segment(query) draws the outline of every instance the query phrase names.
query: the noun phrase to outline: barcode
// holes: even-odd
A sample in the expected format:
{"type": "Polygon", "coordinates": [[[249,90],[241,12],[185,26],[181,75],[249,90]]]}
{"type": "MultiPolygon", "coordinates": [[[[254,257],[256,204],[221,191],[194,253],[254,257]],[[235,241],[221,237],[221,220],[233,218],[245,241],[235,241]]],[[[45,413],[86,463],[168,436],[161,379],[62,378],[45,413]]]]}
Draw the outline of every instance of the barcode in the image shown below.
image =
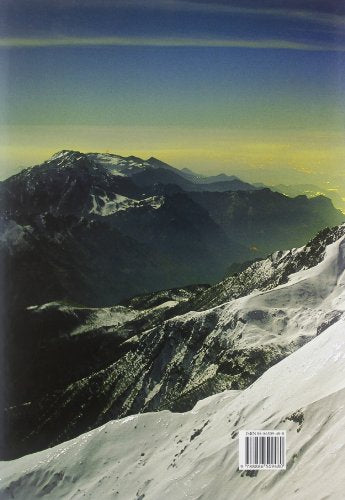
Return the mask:
{"type": "Polygon", "coordinates": [[[239,432],[239,470],[272,469],[286,469],[286,432],[283,430],[245,430],[239,432]]]}

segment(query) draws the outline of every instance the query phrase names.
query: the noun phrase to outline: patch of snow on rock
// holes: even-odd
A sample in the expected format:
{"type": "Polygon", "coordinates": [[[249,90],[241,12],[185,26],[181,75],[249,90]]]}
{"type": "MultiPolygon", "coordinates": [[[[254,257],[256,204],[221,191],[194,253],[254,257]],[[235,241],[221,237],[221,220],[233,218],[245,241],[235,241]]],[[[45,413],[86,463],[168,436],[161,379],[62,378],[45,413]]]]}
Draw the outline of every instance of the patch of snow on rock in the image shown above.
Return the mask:
{"type": "Polygon", "coordinates": [[[156,196],[150,197],[140,200],[136,200],[119,194],[115,194],[113,199],[110,199],[107,195],[95,197],[97,196],[91,194],[92,200],[92,207],[89,213],[92,214],[104,216],[108,216],[120,211],[124,211],[132,208],[149,207],[156,209],[160,208],[164,200],[163,197],[156,196]]]}

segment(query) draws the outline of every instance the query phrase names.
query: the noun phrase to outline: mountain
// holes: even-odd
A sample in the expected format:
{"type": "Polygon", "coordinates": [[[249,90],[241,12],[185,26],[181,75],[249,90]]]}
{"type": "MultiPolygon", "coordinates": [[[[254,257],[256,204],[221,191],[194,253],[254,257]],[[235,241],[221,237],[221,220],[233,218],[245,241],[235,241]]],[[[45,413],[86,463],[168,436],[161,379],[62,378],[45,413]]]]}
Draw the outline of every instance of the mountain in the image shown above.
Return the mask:
{"type": "MultiPolygon", "coordinates": [[[[51,301],[62,301],[92,306],[110,306],[134,295],[199,283],[214,283],[222,279],[231,264],[264,256],[277,249],[301,245],[323,227],[338,224],[345,218],[323,196],[309,201],[305,196],[292,199],[269,190],[225,192],[190,191],[195,184],[179,176],[182,181],[181,186],[176,185],[177,170],[152,157],[143,166],[137,157],[124,158],[114,155],[88,154],[72,151],[61,151],[41,165],[26,169],[2,182],[0,186],[0,257],[4,265],[4,294],[2,305],[14,311],[19,308],[51,301]]],[[[206,190],[210,186],[217,187],[217,183],[197,185],[206,190]]]]}
{"type": "Polygon", "coordinates": [[[131,180],[124,177],[112,175],[108,170],[88,159],[86,155],[74,151],[58,153],[49,160],[40,165],[26,169],[2,182],[0,186],[0,206],[2,214],[8,218],[15,217],[19,220],[26,220],[47,213],[57,216],[73,215],[80,217],[89,215],[95,208],[95,203],[101,206],[105,205],[107,201],[116,201],[118,195],[139,201],[141,192],[131,180]],[[102,195],[104,200],[102,205],[102,195]]]}
{"type": "Polygon", "coordinates": [[[328,197],[331,199],[335,207],[343,211],[345,210],[345,203],[343,197],[339,193],[337,189],[328,189],[322,188],[313,184],[294,184],[290,185],[281,184],[277,185],[270,186],[271,190],[280,192],[288,196],[293,197],[305,194],[309,197],[313,197],[321,195],[328,197]]]}
{"type": "MultiPolygon", "coordinates": [[[[181,171],[154,157],[144,160],[138,157],[131,155],[133,156],[124,157],[119,155],[108,153],[87,153],[86,156],[93,162],[106,168],[116,175],[131,176],[148,169],[162,169],[181,175],[181,171]]],[[[69,154],[69,151],[65,150],[53,156],[59,156],[69,154]]]]}
{"type": "Polygon", "coordinates": [[[181,288],[135,298],[110,308],[88,308],[58,303],[31,306],[14,317],[11,337],[7,342],[4,371],[8,379],[7,434],[2,457],[11,458],[54,445],[113,419],[140,413],[168,409],[175,412],[188,411],[201,399],[228,389],[244,390],[269,368],[339,321],[344,313],[344,262],[345,224],[332,230],[325,230],[304,247],[271,255],[268,259],[254,263],[241,273],[211,287],[181,288]]]}
{"type": "Polygon", "coordinates": [[[85,155],[75,152],[63,152],[39,166],[27,169],[3,182],[0,187],[0,209],[1,229],[0,252],[5,270],[5,286],[10,303],[20,306],[52,300],[64,300],[91,305],[109,305],[136,294],[192,283],[214,281],[222,277],[226,262],[236,259],[249,252],[239,243],[232,242],[210,217],[206,210],[180,191],[165,189],[158,195],[148,196],[129,178],[112,174],[109,170],[95,163],[85,155]]]}
{"type": "Polygon", "coordinates": [[[193,180],[191,181],[198,182],[199,180],[203,180],[205,177],[204,175],[200,174],[197,173],[186,167],[185,167],[181,169],[181,174],[188,179],[193,180]]]}
{"type": "MultiPolygon", "coordinates": [[[[330,200],[324,196],[320,196],[310,199],[305,196],[298,196],[293,199],[265,188],[260,190],[248,192],[239,191],[235,192],[213,193],[208,192],[198,193],[190,193],[190,197],[201,206],[206,209],[212,218],[222,229],[226,235],[252,249],[254,256],[264,256],[279,248],[287,248],[301,245],[319,231],[322,226],[334,225],[326,223],[334,215],[334,208],[330,200]]],[[[344,219],[344,215],[337,211],[337,215],[333,224],[340,224],[344,219]]]]}
{"type": "MultiPolygon", "coordinates": [[[[222,173],[216,175],[210,176],[206,176],[198,174],[187,168],[183,168],[180,172],[187,178],[196,183],[203,184],[207,184],[225,182],[237,180],[237,181],[241,180],[236,176],[232,175],[229,175],[222,173]]],[[[253,183],[250,187],[255,187],[253,183]]]]}
{"type": "Polygon", "coordinates": [[[196,183],[205,184],[210,184],[214,182],[223,182],[236,180],[240,180],[237,176],[231,175],[230,176],[224,173],[216,174],[218,175],[207,176],[196,173],[190,169],[185,167],[186,168],[182,168],[180,172],[187,178],[191,180],[196,183]]]}
{"type": "MultiPolygon", "coordinates": [[[[231,341],[235,343],[242,376],[252,379],[264,352],[269,359],[282,347],[288,356],[271,367],[252,383],[229,390],[235,377],[234,354],[227,359],[234,373],[227,381],[226,390],[198,402],[191,411],[180,413],[165,411],[134,415],[118,420],[113,420],[72,440],[45,451],[2,464],[0,489],[2,498],[35,499],[48,494],[55,498],[70,496],[81,498],[85,495],[102,498],[127,498],[174,499],[187,495],[192,498],[229,498],[229,494],[244,499],[343,498],[343,475],[342,464],[345,458],[345,445],[343,429],[343,408],[345,404],[345,390],[343,373],[344,341],[345,230],[344,226],[319,237],[319,242],[291,252],[294,263],[299,253],[304,255],[303,269],[293,273],[283,285],[255,292],[205,313],[191,313],[166,322],[162,329],[173,331],[173,324],[187,327],[179,334],[167,335],[162,357],[164,364],[174,368],[171,375],[176,383],[189,367],[200,375],[195,380],[198,385],[222,371],[213,367],[217,358],[210,359],[212,348],[218,350],[220,358],[230,351],[231,341]],[[284,429],[287,434],[287,471],[238,471],[238,432],[245,429],[284,429]],[[198,364],[190,355],[194,342],[197,353],[203,346],[209,350],[200,355],[198,364]],[[212,313],[218,318],[212,332],[206,319],[212,313]],[[205,344],[197,338],[201,335],[209,338],[205,344]],[[250,350],[251,358],[243,356],[250,350]]],[[[169,387],[163,377],[162,383],[147,387],[146,401],[152,401],[169,387]]],[[[270,269],[274,260],[276,269],[288,266],[284,256],[275,255],[267,264],[270,269]]],[[[158,380],[162,380],[155,352],[152,374],[158,380]]],[[[149,330],[141,336],[143,345],[148,345],[144,339],[151,336],[149,330]]],[[[78,419],[83,406],[76,404],[75,413],[78,419]]],[[[146,378],[136,375],[136,383],[142,385],[146,378]]],[[[90,390],[98,391],[89,381],[90,390]]],[[[132,371],[137,369],[132,357],[132,371]]],[[[263,267],[259,273],[264,277],[263,267]]]]}
{"type": "Polygon", "coordinates": [[[92,306],[110,305],[133,295],[200,281],[212,282],[222,277],[225,264],[228,260],[237,259],[244,253],[240,244],[230,242],[204,210],[187,198],[175,196],[165,201],[165,206],[156,214],[153,206],[135,208],[112,216],[95,216],[82,220],[72,217],[56,217],[46,214],[33,221],[21,225],[13,221],[3,220],[2,225],[3,234],[0,243],[0,254],[4,267],[3,285],[9,305],[13,308],[24,307],[45,301],[60,300],[92,306]]]}
{"type": "Polygon", "coordinates": [[[216,180],[214,179],[209,182],[197,182],[186,179],[180,175],[166,169],[159,169],[161,168],[154,169],[148,168],[133,175],[132,179],[135,184],[145,187],[150,186],[156,183],[165,184],[174,184],[186,191],[198,191],[205,192],[203,191],[217,192],[242,190],[247,191],[252,191],[256,189],[255,187],[238,179],[226,180],[222,179],[216,180]]]}
{"type": "MultiPolygon", "coordinates": [[[[188,169],[184,169],[180,170],[154,157],[144,160],[135,156],[123,157],[118,155],[110,154],[88,153],[87,158],[96,163],[110,170],[113,174],[131,177],[134,183],[142,187],[147,187],[157,183],[164,184],[174,184],[186,191],[204,191],[253,190],[257,189],[252,185],[242,181],[236,177],[223,174],[215,176],[204,177],[194,173],[188,169]]],[[[59,158],[61,155],[68,154],[68,150],[56,154],[59,158]]]]}
{"type": "Polygon", "coordinates": [[[255,261],[247,263],[243,270],[228,277],[204,291],[201,295],[191,299],[190,307],[197,310],[202,310],[219,305],[226,301],[238,298],[251,293],[257,290],[265,291],[284,284],[288,282],[290,275],[311,267],[318,265],[324,257],[327,245],[330,245],[344,234],[344,224],[336,228],[331,229],[327,228],[323,230],[314,238],[302,247],[284,251],[279,251],[275,252],[266,259],[256,259],[255,261]]]}

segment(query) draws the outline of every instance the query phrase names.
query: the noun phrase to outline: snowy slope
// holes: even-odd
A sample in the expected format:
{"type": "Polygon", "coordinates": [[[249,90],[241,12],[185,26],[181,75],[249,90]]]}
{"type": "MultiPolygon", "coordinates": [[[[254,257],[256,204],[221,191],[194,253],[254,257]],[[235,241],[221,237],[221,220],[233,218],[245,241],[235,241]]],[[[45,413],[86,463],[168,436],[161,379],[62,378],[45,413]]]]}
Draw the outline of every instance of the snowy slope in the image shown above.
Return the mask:
{"type": "Polygon", "coordinates": [[[282,251],[277,251],[273,253],[265,259],[258,260],[253,263],[248,265],[242,272],[236,273],[211,287],[198,297],[193,303],[194,309],[208,309],[213,306],[219,305],[232,299],[238,298],[249,294],[256,290],[267,291],[287,282],[291,274],[313,267],[320,263],[324,258],[327,246],[339,239],[345,234],[345,224],[329,229],[328,227],[321,231],[303,247],[282,251]]]}
{"type": "MultiPolygon", "coordinates": [[[[200,399],[227,389],[245,389],[270,367],[314,338],[320,338],[333,325],[343,325],[345,305],[345,236],[341,236],[321,252],[322,258],[316,266],[301,270],[291,275],[288,281],[270,290],[255,290],[248,295],[225,303],[212,309],[198,312],[192,311],[158,323],[161,313],[164,320],[165,311],[175,308],[176,301],[172,295],[168,301],[153,303],[147,310],[133,311],[133,305],[95,310],[84,323],[71,333],[71,339],[83,338],[85,334],[122,338],[120,357],[105,367],[94,369],[90,375],[75,381],[58,393],[31,404],[31,412],[35,412],[33,404],[38,404],[36,422],[29,435],[23,435],[21,439],[27,441],[27,447],[34,446],[37,439],[50,433],[50,443],[55,444],[113,419],[145,411],[171,409],[178,411],[189,409],[200,399]]],[[[332,231],[335,236],[341,233],[340,228],[332,231]]],[[[300,248],[294,254],[303,253],[300,248]]]]}
{"type": "Polygon", "coordinates": [[[137,415],[110,423],[54,448],[10,462],[1,464],[0,494],[2,499],[34,499],[44,497],[57,499],[107,498],[130,499],[218,499],[304,499],[342,498],[345,484],[343,466],[345,458],[344,408],[345,404],[345,323],[343,318],[305,346],[270,369],[245,391],[227,391],[200,402],[189,413],[175,414],[166,411],[137,415]],[[287,433],[287,468],[285,472],[261,471],[255,476],[237,471],[237,434],[239,429],[285,429],[287,433]]]}
{"type": "MultiPolygon", "coordinates": [[[[89,371],[68,380],[58,391],[44,392],[40,399],[30,399],[30,433],[22,423],[29,421],[27,413],[20,413],[16,421],[17,408],[13,409],[13,426],[19,428],[18,433],[24,450],[38,450],[43,435],[45,446],[57,444],[116,418],[120,418],[143,412],[161,410],[188,411],[201,399],[228,389],[245,389],[269,368],[320,334],[344,316],[344,255],[345,243],[344,228],[332,230],[334,235],[344,234],[326,247],[318,246],[320,255],[307,251],[303,259],[304,267],[290,276],[287,281],[271,289],[253,290],[247,295],[234,299],[230,298],[221,305],[202,311],[190,310],[184,314],[179,313],[189,302],[180,301],[177,305],[173,298],[161,303],[161,308],[146,304],[141,311],[134,311],[132,306],[101,309],[96,310],[82,323],[75,326],[67,335],[65,349],[73,348],[72,339],[80,342],[79,349],[85,349],[91,338],[98,339],[97,349],[109,355],[106,363],[100,363],[97,358],[89,360],[89,371]],[[104,342],[121,342],[110,349],[104,342]]],[[[46,358],[54,347],[54,341],[42,340],[46,358]]],[[[292,255],[303,255],[306,248],[293,250],[292,255]]],[[[63,360],[59,364],[62,370],[72,370],[63,360]]],[[[271,258],[265,264],[270,267],[271,258]]],[[[42,386],[39,377],[36,384],[42,386]]]]}

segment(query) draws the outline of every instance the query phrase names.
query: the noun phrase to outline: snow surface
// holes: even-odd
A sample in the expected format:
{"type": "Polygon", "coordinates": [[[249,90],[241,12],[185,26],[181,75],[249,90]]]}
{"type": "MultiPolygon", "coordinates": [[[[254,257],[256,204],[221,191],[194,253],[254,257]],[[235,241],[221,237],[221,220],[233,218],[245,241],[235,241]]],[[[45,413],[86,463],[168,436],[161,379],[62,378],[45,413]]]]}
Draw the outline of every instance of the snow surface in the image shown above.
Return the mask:
{"type": "Polygon", "coordinates": [[[289,306],[289,325],[284,334],[294,338],[303,330],[308,332],[321,326],[320,334],[289,356],[265,372],[260,378],[244,391],[226,391],[198,402],[192,411],[178,414],[166,411],[141,414],[110,422],[79,437],[50,449],[9,462],[2,462],[0,468],[0,495],[2,499],[34,499],[44,497],[56,499],[107,498],[168,500],[187,499],[273,499],[343,499],[345,484],[343,465],[345,458],[345,316],[345,238],[343,237],[328,247],[323,261],[313,268],[295,273],[287,283],[267,292],[254,292],[225,306],[222,313],[235,305],[244,317],[255,318],[258,325],[263,324],[262,331],[244,325],[243,342],[265,342],[265,338],[279,337],[279,327],[272,333],[266,328],[274,328],[274,322],[265,325],[265,311],[281,310],[284,304],[289,306]],[[283,429],[287,431],[287,471],[259,471],[256,475],[238,471],[238,432],[242,429],[283,429]]]}
{"type": "Polygon", "coordinates": [[[153,166],[148,162],[139,158],[133,159],[122,157],[122,156],[110,153],[87,153],[86,156],[97,164],[107,168],[112,174],[119,176],[130,176],[131,174],[149,167],[153,166]]]}
{"type": "Polygon", "coordinates": [[[340,320],[312,341],[270,369],[245,391],[226,391],[198,403],[192,411],[181,414],[174,414],[167,411],[137,415],[114,421],[53,448],[10,462],[1,463],[0,493],[2,499],[33,499],[43,497],[61,499],[97,498],[142,499],[233,499],[272,499],[343,498],[344,484],[343,464],[345,459],[344,407],[345,403],[345,351],[344,320],[340,320]],[[287,433],[287,471],[261,471],[254,477],[238,471],[237,432],[241,429],[285,429],[287,433]],[[302,424],[293,420],[297,411],[303,416],[302,424]]]}
{"type": "Polygon", "coordinates": [[[148,206],[157,210],[162,204],[165,198],[157,196],[149,197],[142,200],[137,200],[126,197],[122,195],[116,194],[112,200],[107,195],[95,197],[97,196],[91,194],[92,200],[92,207],[89,213],[104,216],[108,216],[120,211],[124,211],[133,208],[148,206]]]}
{"type": "Polygon", "coordinates": [[[75,153],[72,151],[67,150],[63,150],[56,153],[51,156],[51,160],[55,160],[61,158],[67,157],[71,155],[71,153],[75,153]]]}
{"type": "Polygon", "coordinates": [[[115,175],[120,176],[126,177],[126,174],[121,172],[121,167],[123,166],[124,158],[115,154],[87,153],[88,158],[105,167],[109,169],[109,171],[115,175]]]}
{"type": "Polygon", "coordinates": [[[291,275],[288,282],[266,291],[255,290],[249,295],[232,300],[214,308],[198,312],[192,311],[180,316],[175,317],[167,321],[166,325],[181,329],[183,324],[187,324],[191,321],[201,323],[206,321],[211,310],[217,317],[217,323],[207,339],[208,344],[215,338],[225,346],[230,347],[233,342],[237,349],[245,349],[251,347],[278,346],[293,350],[312,338],[328,324],[341,316],[345,309],[345,280],[344,276],[345,262],[345,237],[343,237],[327,247],[324,258],[321,263],[309,269],[303,270],[291,275]]]}
{"type": "MultiPolygon", "coordinates": [[[[152,308],[140,310],[128,307],[119,306],[100,308],[95,308],[94,313],[88,318],[84,324],[78,327],[71,332],[71,337],[82,333],[92,331],[98,328],[111,327],[118,328],[130,321],[143,317],[149,313],[153,313],[158,310],[167,310],[177,305],[180,302],[176,301],[170,300],[152,308]]],[[[59,310],[63,310],[62,306],[59,310]]],[[[39,307],[43,308],[45,305],[39,307]]]]}

